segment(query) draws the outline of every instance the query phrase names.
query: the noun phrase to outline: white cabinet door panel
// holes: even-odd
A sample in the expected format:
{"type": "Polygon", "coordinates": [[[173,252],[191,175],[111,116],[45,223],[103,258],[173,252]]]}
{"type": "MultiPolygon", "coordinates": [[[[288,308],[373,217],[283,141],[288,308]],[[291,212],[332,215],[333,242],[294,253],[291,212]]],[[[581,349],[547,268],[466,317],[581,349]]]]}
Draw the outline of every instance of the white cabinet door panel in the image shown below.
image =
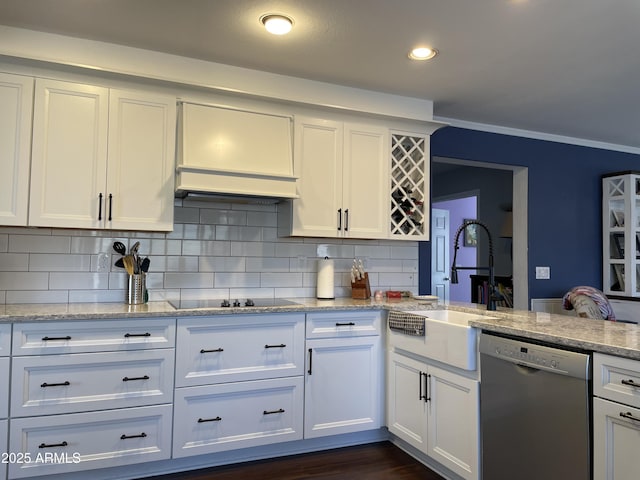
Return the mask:
{"type": "Polygon", "coordinates": [[[171,231],[173,227],[175,151],[176,106],[175,98],[138,92],[128,92],[111,89],[110,94],[109,125],[109,144],[107,182],[107,228],[114,229],[171,231]]]}
{"type": "MultiPolygon", "coordinates": [[[[0,389],[0,419],[9,417],[8,416],[9,407],[8,409],[9,400],[9,388],[10,361],[8,357],[3,357],[5,358],[0,358],[0,380],[6,382],[5,387],[0,389]]],[[[0,449],[0,453],[4,452],[0,449]]]]}
{"type": "Polygon", "coordinates": [[[10,352],[11,342],[11,324],[0,324],[0,357],[5,356],[9,356],[10,352]]]}
{"type": "Polygon", "coordinates": [[[138,406],[171,402],[173,393],[174,349],[158,349],[126,352],[126,353],[114,352],[44,356],[13,357],[12,369],[11,417],[78,412],[110,408],[138,406]]]}
{"type": "Polygon", "coordinates": [[[296,377],[181,388],[176,389],[175,406],[173,457],[181,457],[302,439],[303,411],[303,376],[296,377]]]}
{"type": "Polygon", "coordinates": [[[9,465],[9,477],[14,479],[40,475],[47,476],[60,473],[66,473],[167,459],[171,456],[171,432],[172,408],[170,404],[144,407],[120,409],[95,412],[16,419],[11,419],[9,451],[28,455],[33,460],[29,463],[17,463],[9,465]],[[55,455],[64,460],[58,463],[35,461],[46,454],[55,455]]]}
{"type": "Polygon", "coordinates": [[[102,228],[105,211],[105,184],[107,161],[108,101],[108,88],[42,79],[37,79],[35,89],[30,205],[29,210],[29,225],[76,228],[102,228]]]}
{"type": "Polygon", "coordinates": [[[0,73],[0,127],[0,170],[2,174],[0,178],[0,225],[6,225],[27,226],[29,191],[29,185],[31,142],[32,105],[34,80],[30,77],[0,73]]]}
{"type": "MultiPolygon", "coordinates": [[[[7,442],[8,436],[8,420],[0,420],[0,453],[9,453],[7,442]]],[[[6,479],[7,469],[7,464],[0,464],[0,479],[6,479]]]]}
{"type": "Polygon", "coordinates": [[[389,178],[389,133],[387,128],[376,128],[370,125],[359,125],[346,123],[345,128],[345,153],[343,165],[343,197],[342,204],[345,211],[344,225],[345,236],[359,238],[387,238],[389,234],[389,211],[390,207],[389,178]]]}
{"type": "Polygon", "coordinates": [[[593,414],[594,444],[593,452],[594,458],[594,479],[603,480],[636,480],[638,476],[637,456],[640,449],[640,409],[626,406],[595,397],[593,401],[594,410],[593,414]]]}
{"type": "Polygon", "coordinates": [[[310,438],[375,429],[381,427],[381,396],[380,337],[368,336],[364,337],[307,340],[307,373],[305,381],[305,438],[310,438]]]}

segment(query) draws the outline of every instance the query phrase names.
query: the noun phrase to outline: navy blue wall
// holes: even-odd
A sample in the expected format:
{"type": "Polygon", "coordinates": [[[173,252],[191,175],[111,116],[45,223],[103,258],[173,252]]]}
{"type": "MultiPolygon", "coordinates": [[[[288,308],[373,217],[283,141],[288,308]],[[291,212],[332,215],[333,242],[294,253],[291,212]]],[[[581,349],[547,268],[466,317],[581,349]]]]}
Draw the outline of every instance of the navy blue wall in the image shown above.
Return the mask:
{"type": "MultiPolygon", "coordinates": [[[[602,269],[601,174],[629,170],[640,170],[640,155],[619,152],[445,126],[431,136],[431,156],[528,167],[528,191],[529,298],[561,297],[569,288],[578,285],[589,285],[602,288],[602,269]],[[551,280],[535,280],[535,266],[550,266],[551,280]]],[[[419,281],[419,293],[430,293],[430,243],[426,242],[419,247],[420,276],[419,281]]]]}

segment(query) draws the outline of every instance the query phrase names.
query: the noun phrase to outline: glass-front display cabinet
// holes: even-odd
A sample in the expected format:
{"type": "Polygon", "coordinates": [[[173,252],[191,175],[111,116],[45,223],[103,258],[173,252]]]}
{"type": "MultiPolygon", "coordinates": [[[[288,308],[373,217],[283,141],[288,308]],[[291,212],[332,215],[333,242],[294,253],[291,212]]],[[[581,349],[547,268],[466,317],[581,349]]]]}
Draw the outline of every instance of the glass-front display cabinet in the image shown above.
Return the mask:
{"type": "Polygon", "coordinates": [[[640,172],[618,172],[604,175],[602,179],[603,191],[603,290],[606,295],[633,297],[640,297],[640,172]]]}

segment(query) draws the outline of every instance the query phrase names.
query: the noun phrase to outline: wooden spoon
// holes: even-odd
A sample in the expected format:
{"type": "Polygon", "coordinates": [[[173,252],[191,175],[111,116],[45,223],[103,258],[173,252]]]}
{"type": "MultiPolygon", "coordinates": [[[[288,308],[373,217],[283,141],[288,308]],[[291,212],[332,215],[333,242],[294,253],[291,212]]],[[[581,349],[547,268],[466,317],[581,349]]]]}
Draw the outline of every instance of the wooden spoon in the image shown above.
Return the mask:
{"type": "Polygon", "coordinates": [[[134,265],[134,260],[132,256],[130,255],[126,255],[123,259],[123,263],[126,270],[129,275],[133,275],[135,270],[134,265]]]}

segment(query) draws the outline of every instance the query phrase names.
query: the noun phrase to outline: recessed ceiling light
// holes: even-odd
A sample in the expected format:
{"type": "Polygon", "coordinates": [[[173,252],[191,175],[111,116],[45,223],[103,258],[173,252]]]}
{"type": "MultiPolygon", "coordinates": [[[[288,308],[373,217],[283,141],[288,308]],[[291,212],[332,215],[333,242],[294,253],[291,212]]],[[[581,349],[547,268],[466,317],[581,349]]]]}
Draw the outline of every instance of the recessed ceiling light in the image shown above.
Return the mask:
{"type": "Polygon", "coordinates": [[[261,24],[262,23],[268,32],[277,35],[283,35],[288,33],[292,30],[293,20],[285,15],[277,14],[267,14],[260,17],[261,24]]]}
{"type": "Polygon", "coordinates": [[[438,50],[428,47],[418,47],[413,49],[412,49],[408,56],[414,60],[428,60],[434,58],[438,54],[438,50]]]}

